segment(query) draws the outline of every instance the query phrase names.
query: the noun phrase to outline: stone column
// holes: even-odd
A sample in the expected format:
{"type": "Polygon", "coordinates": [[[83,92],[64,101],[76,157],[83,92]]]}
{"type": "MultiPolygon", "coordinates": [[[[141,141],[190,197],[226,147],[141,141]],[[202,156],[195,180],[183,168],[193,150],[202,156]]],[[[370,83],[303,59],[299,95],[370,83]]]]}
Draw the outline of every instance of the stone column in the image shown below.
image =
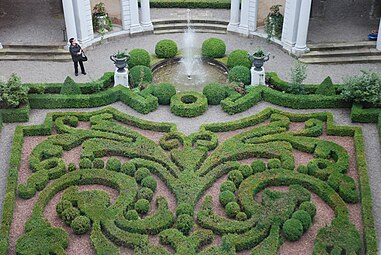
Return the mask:
{"type": "Polygon", "coordinates": [[[121,17],[122,21],[122,26],[123,30],[130,30],[131,20],[130,4],[130,0],[120,0],[121,17]]]}
{"type": "Polygon", "coordinates": [[[138,4],[137,0],[130,0],[130,11],[131,19],[130,34],[138,33],[143,32],[143,29],[139,22],[139,13],[138,4]]]}
{"type": "MultiPolygon", "coordinates": [[[[63,6],[64,16],[66,31],[68,40],[71,38],[77,38],[77,33],[76,26],[74,9],[72,0],[63,0],[62,2],[63,6]]],[[[69,46],[69,43],[68,42],[67,47],[69,46]]]]}
{"type": "Polygon", "coordinates": [[[75,15],[76,24],[78,40],[82,45],[82,46],[86,47],[94,37],[93,27],[92,22],[92,18],[90,0],[80,0],[82,1],[73,0],[73,4],[75,15]]]}
{"type": "Polygon", "coordinates": [[[141,0],[141,26],[142,26],[144,31],[152,31],[153,29],[153,25],[151,21],[150,12],[150,7],[149,0],[141,0]]]}
{"type": "Polygon", "coordinates": [[[300,10],[300,14],[298,24],[297,34],[295,46],[292,48],[292,52],[296,55],[300,55],[306,52],[309,50],[306,43],[307,41],[308,30],[310,15],[312,0],[302,0],[301,3],[300,10]]]}
{"type": "Polygon", "coordinates": [[[380,17],[380,21],[378,33],[377,48],[379,50],[381,50],[381,19],[380,17]]]}
{"type": "MultiPolygon", "coordinates": [[[[230,17],[230,21],[227,28],[228,31],[237,32],[239,23],[240,4],[240,0],[231,0],[231,6],[230,17]]],[[[248,0],[243,0],[246,1],[248,0]]]]}
{"type": "Polygon", "coordinates": [[[241,4],[241,8],[240,23],[238,28],[238,32],[243,35],[248,36],[249,32],[249,25],[248,27],[249,19],[249,0],[243,0],[241,4]]]}
{"type": "Polygon", "coordinates": [[[283,27],[282,31],[282,35],[281,39],[283,48],[290,52],[295,45],[299,19],[300,7],[301,0],[286,0],[285,6],[284,19],[283,27]]]}
{"type": "Polygon", "coordinates": [[[257,30],[257,26],[258,8],[258,0],[250,0],[249,3],[249,18],[248,16],[249,24],[249,34],[254,32],[257,30]]]}
{"type": "Polygon", "coordinates": [[[0,41],[0,49],[4,48],[3,47],[0,41]]]}

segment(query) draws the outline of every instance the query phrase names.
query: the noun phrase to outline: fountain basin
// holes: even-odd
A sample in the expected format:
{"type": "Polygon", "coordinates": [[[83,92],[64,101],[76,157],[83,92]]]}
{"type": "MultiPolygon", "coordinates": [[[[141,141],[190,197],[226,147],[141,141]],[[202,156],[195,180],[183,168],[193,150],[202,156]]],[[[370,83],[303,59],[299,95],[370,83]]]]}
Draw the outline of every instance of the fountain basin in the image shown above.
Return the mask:
{"type": "Polygon", "coordinates": [[[204,86],[210,83],[214,82],[223,84],[227,83],[227,76],[228,70],[227,66],[213,59],[197,58],[193,59],[198,63],[195,64],[191,75],[189,78],[182,62],[182,58],[174,58],[161,61],[156,64],[152,67],[153,77],[153,83],[157,84],[165,82],[173,84],[178,92],[189,91],[202,91],[204,86]]]}

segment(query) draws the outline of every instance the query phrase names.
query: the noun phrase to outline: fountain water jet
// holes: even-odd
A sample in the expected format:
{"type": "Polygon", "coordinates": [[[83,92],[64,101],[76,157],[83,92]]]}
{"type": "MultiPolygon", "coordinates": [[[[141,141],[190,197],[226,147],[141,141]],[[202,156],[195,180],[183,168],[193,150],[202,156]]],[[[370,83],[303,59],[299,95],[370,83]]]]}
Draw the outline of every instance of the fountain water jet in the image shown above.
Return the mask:
{"type": "Polygon", "coordinates": [[[182,60],[183,65],[184,63],[185,70],[188,80],[192,79],[193,72],[195,63],[198,61],[195,57],[194,48],[194,40],[195,34],[190,25],[191,16],[190,13],[190,9],[187,9],[187,30],[185,30],[183,38],[184,48],[184,56],[182,60]]]}

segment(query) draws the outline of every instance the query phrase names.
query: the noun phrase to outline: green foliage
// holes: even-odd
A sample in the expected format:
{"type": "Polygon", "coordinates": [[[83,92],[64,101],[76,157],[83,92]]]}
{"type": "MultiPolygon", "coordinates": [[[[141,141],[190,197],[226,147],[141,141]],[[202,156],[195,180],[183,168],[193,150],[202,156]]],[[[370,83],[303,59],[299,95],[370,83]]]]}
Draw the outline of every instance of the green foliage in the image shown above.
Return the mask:
{"type": "Polygon", "coordinates": [[[336,91],[333,85],[333,83],[330,77],[329,76],[325,78],[321,84],[320,83],[315,93],[317,94],[329,96],[333,96],[336,95],[336,91]]]}
{"type": "Polygon", "coordinates": [[[266,170],[266,165],[264,161],[260,160],[254,160],[253,162],[252,160],[251,166],[253,170],[253,174],[254,173],[262,172],[266,170]]]}
{"type": "Polygon", "coordinates": [[[229,180],[228,180],[223,183],[222,184],[220,188],[220,192],[229,191],[233,192],[234,193],[237,189],[237,188],[233,181],[229,180]]]}
{"type": "Polygon", "coordinates": [[[242,173],[244,179],[245,178],[246,178],[253,174],[253,171],[250,165],[241,165],[238,170],[242,173]]]}
{"type": "Polygon", "coordinates": [[[225,207],[228,203],[232,202],[236,202],[236,198],[233,192],[226,190],[228,191],[224,191],[220,193],[219,197],[219,201],[221,205],[225,207]]]}
{"type": "Polygon", "coordinates": [[[279,9],[281,5],[274,5],[270,7],[270,11],[266,18],[265,19],[265,31],[267,34],[267,38],[270,39],[274,37],[278,39],[280,39],[282,34],[283,22],[283,16],[279,11],[279,9]]]}
{"type": "Polygon", "coordinates": [[[227,216],[231,218],[235,218],[236,216],[240,211],[240,207],[238,203],[234,202],[229,202],[225,207],[225,209],[227,216]]]}
{"type": "Polygon", "coordinates": [[[282,227],[284,237],[289,241],[295,241],[299,240],[303,233],[303,226],[301,222],[299,220],[292,218],[293,219],[288,219],[283,225],[283,229],[282,227]]]}
{"type": "Polygon", "coordinates": [[[143,179],[142,179],[141,183],[142,187],[145,187],[151,189],[153,191],[155,191],[157,186],[157,182],[153,176],[148,176],[143,179]]]}
{"type": "Polygon", "coordinates": [[[221,100],[225,99],[228,95],[227,91],[227,87],[221,84],[215,83],[209,83],[211,84],[207,84],[203,89],[203,95],[207,98],[209,106],[210,105],[216,105],[220,104],[221,100]]]}
{"type": "Polygon", "coordinates": [[[287,91],[288,93],[297,94],[305,94],[305,90],[303,85],[303,81],[307,78],[306,69],[307,71],[307,66],[301,62],[299,61],[295,61],[294,66],[291,70],[291,81],[290,86],[289,86],[287,91]]]}
{"type": "Polygon", "coordinates": [[[62,215],[63,211],[64,211],[69,208],[73,207],[72,203],[70,201],[66,200],[61,200],[56,206],[56,211],[59,216],[62,217],[62,215]]]}
{"type": "Polygon", "coordinates": [[[151,86],[150,88],[152,92],[150,93],[154,96],[158,98],[158,103],[161,105],[169,105],[171,97],[176,94],[176,89],[173,84],[167,83],[159,83],[161,84],[156,84],[151,86]]]}
{"type": "Polygon", "coordinates": [[[119,172],[121,168],[121,163],[119,159],[112,157],[108,159],[106,165],[106,170],[119,172]]]}
{"type": "Polygon", "coordinates": [[[103,169],[105,165],[103,159],[99,158],[95,158],[93,161],[93,168],[96,169],[103,169]]]}
{"type": "Polygon", "coordinates": [[[78,209],[73,207],[70,207],[66,209],[61,213],[61,218],[64,222],[66,225],[70,226],[72,221],[77,217],[80,216],[80,213],[78,209]]]}
{"type": "Polygon", "coordinates": [[[343,88],[341,93],[346,100],[356,102],[354,103],[366,104],[371,105],[375,107],[381,107],[381,77],[378,73],[370,71],[362,71],[361,70],[362,74],[348,77],[344,80],[343,88]]]}
{"type": "Polygon", "coordinates": [[[246,221],[247,219],[247,214],[244,212],[238,212],[236,215],[236,219],[239,221],[246,221]]]}
{"type": "Polygon", "coordinates": [[[172,96],[171,100],[170,107],[172,113],[178,116],[185,117],[195,117],[201,115],[206,111],[208,107],[207,98],[203,95],[199,93],[195,92],[180,92],[173,96],[172,96]]]}
{"type": "Polygon", "coordinates": [[[185,235],[188,235],[191,230],[193,226],[193,217],[187,214],[182,214],[178,216],[176,222],[176,228],[180,231],[185,235]]]}
{"type": "Polygon", "coordinates": [[[15,108],[23,104],[27,103],[28,99],[28,94],[29,88],[25,85],[21,83],[20,77],[13,73],[9,78],[7,82],[4,82],[0,81],[0,108],[15,108]]]}
{"type": "Polygon", "coordinates": [[[309,213],[303,210],[297,210],[299,211],[295,211],[292,216],[293,219],[297,219],[298,220],[302,223],[304,232],[311,226],[311,221],[312,223],[311,217],[309,213]]]}
{"type": "Polygon", "coordinates": [[[280,168],[281,166],[281,161],[278,159],[269,159],[267,165],[268,169],[280,168]]]}
{"type": "Polygon", "coordinates": [[[144,167],[140,168],[136,171],[134,175],[137,182],[140,183],[142,180],[150,175],[150,173],[149,169],[148,169],[144,167]]]}
{"type": "Polygon", "coordinates": [[[202,55],[203,57],[212,58],[220,58],[224,57],[226,50],[226,46],[223,40],[216,38],[209,38],[205,40],[204,41],[202,45],[202,55]]]}
{"type": "Polygon", "coordinates": [[[135,172],[137,171],[135,164],[132,163],[128,161],[124,163],[123,163],[121,167],[121,172],[126,174],[130,176],[135,176],[135,172]]]}
{"type": "Polygon", "coordinates": [[[138,220],[140,218],[138,212],[135,210],[128,210],[125,214],[125,218],[130,221],[138,220]]]}
{"type": "Polygon", "coordinates": [[[244,66],[248,68],[251,68],[252,64],[248,56],[248,51],[239,49],[231,52],[228,57],[227,65],[229,69],[232,69],[233,67],[240,66],[244,66]]]}
{"type": "Polygon", "coordinates": [[[88,169],[92,168],[92,161],[88,158],[84,158],[80,160],[79,164],[79,168],[82,169],[88,169]]]}
{"type": "Polygon", "coordinates": [[[250,70],[250,69],[244,66],[234,66],[229,72],[228,76],[229,82],[235,82],[242,83],[246,85],[250,84],[251,77],[250,70]]]}
{"type": "Polygon", "coordinates": [[[192,205],[186,203],[182,203],[178,205],[176,211],[176,216],[183,215],[181,214],[186,214],[193,217],[194,211],[193,207],[192,206],[192,205]]]}
{"type": "MultiPolygon", "coordinates": [[[[149,201],[151,201],[153,197],[153,190],[147,187],[144,187],[140,189],[138,193],[138,199],[145,199],[149,201]]],[[[146,178],[148,178],[147,176],[146,178]]]]}
{"type": "Polygon", "coordinates": [[[137,48],[132,50],[129,53],[130,57],[128,61],[128,68],[131,69],[136,66],[142,66],[149,67],[150,65],[150,56],[149,52],[144,49],[137,48]]]}
{"type": "Polygon", "coordinates": [[[174,40],[164,39],[166,40],[161,40],[156,44],[155,49],[155,53],[158,58],[172,58],[176,56],[177,52],[178,51],[176,42],[172,41],[174,40]]]}
{"type": "Polygon", "coordinates": [[[152,71],[151,71],[149,67],[141,65],[135,65],[134,67],[129,70],[129,83],[131,88],[135,88],[140,86],[143,83],[149,83],[152,81],[153,77],[152,71]]]}
{"type": "Polygon", "coordinates": [[[300,210],[306,211],[310,216],[312,220],[315,217],[316,213],[316,207],[312,202],[306,201],[302,203],[301,203],[299,207],[299,211],[300,210]]]}
{"type": "Polygon", "coordinates": [[[134,208],[137,212],[141,214],[145,214],[148,213],[150,206],[150,204],[148,200],[144,199],[139,199],[135,204],[135,208],[134,208]]]}
{"type": "Polygon", "coordinates": [[[244,178],[243,175],[240,170],[232,170],[234,171],[230,171],[228,175],[228,179],[233,182],[236,186],[237,187],[239,187],[240,183],[242,182],[244,178]]]}
{"type": "Polygon", "coordinates": [[[91,222],[89,218],[86,216],[78,216],[72,221],[70,226],[73,230],[76,235],[80,235],[84,234],[88,232],[91,226],[91,222]]]}
{"type": "Polygon", "coordinates": [[[64,82],[62,87],[61,88],[60,94],[67,95],[76,95],[81,94],[81,92],[80,88],[77,83],[76,83],[68,76],[67,76],[64,82]]]}

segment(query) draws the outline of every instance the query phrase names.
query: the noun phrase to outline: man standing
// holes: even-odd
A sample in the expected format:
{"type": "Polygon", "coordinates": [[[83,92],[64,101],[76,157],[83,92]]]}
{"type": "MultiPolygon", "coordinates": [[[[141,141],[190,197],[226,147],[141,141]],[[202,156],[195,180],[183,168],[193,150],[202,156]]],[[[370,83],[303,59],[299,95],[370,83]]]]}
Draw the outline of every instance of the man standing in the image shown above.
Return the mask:
{"type": "Polygon", "coordinates": [[[82,49],[75,38],[70,38],[69,43],[70,41],[70,45],[69,49],[74,65],[75,76],[78,76],[78,62],[79,64],[81,69],[81,73],[85,75],[86,75],[82,59],[82,49]]]}

